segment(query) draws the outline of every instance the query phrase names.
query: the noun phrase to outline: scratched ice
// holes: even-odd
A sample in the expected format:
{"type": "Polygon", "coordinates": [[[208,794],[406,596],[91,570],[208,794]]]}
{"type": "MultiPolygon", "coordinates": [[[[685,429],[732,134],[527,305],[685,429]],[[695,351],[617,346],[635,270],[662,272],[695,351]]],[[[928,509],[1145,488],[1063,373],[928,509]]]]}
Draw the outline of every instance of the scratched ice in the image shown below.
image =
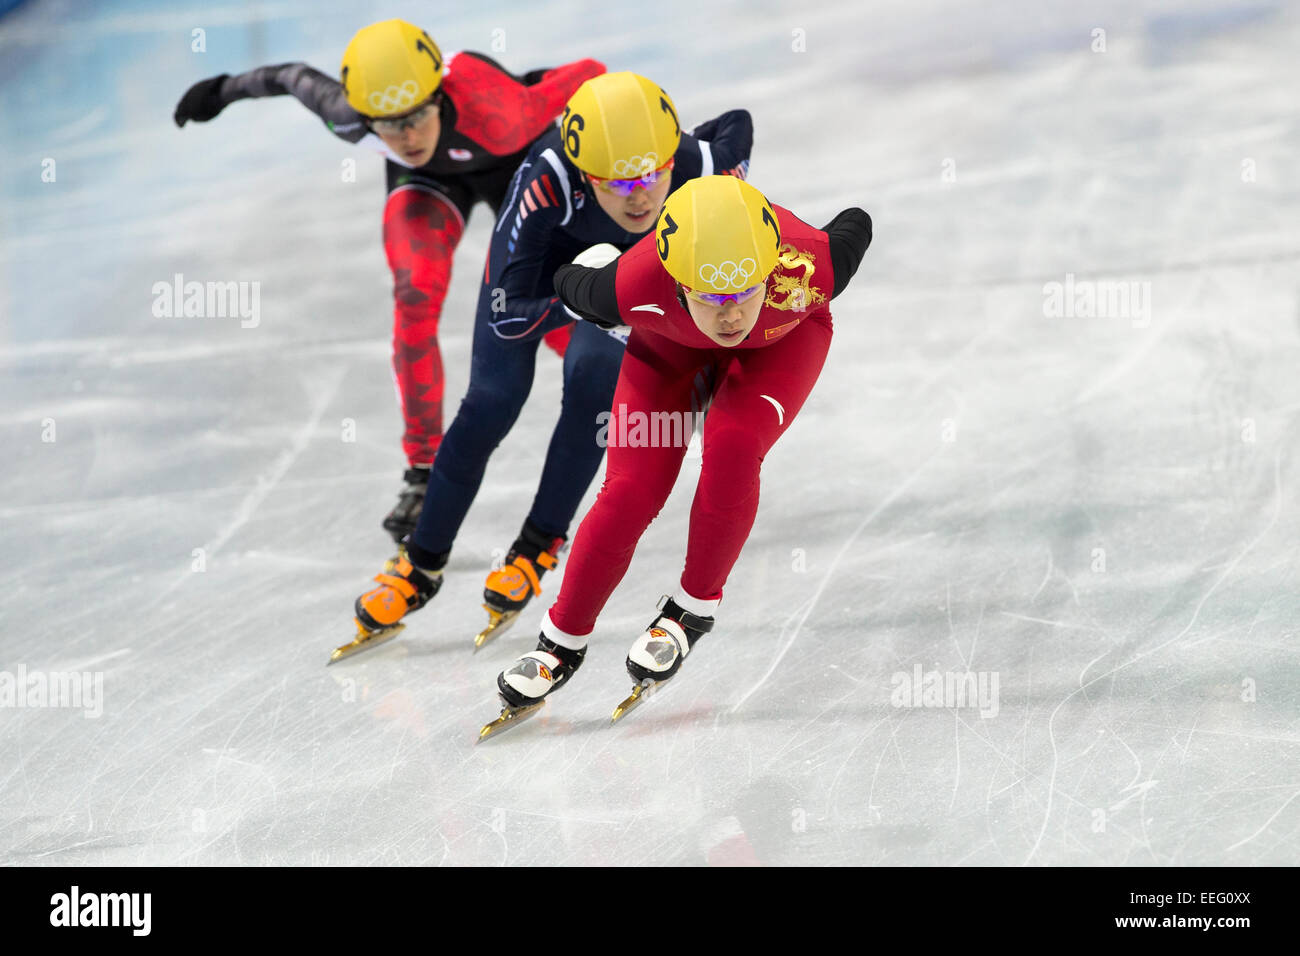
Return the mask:
{"type": "MultiPolygon", "coordinates": [[[[0,21],[1,266],[0,671],[101,673],[103,715],[17,705],[0,709],[0,863],[639,863],[1296,864],[1300,817],[1296,571],[1300,342],[1298,338],[1297,13],[1280,3],[1025,3],[1014,16],[956,3],[821,3],[809,14],[763,2],[739,22],[671,0],[663,16],[695,25],[671,36],[636,30],[605,4],[488,5],[427,26],[447,49],[485,49],[518,70],[590,55],[662,80],[689,124],[742,105],[756,116],[754,183],[816,224],[852,203],[874,214],[877,238],[851,290],[835,303],[837,338],[817,392],[765,464],[761,516],[728,588],[718,625],[674,683],[613,729],[608,714],[629,688],[623,654],[680,569],[693,465],[649,534],[596,631],[586,667],[535,721],[476,748],[476,728],[496,713],[493,678],[532,638],[558,581],[501,642],[472,657],[483,574],[525,514],[558,402],[558,362],[544,356],[530,405],[493,462],[438,599],[392,644],[327,670],[327,651],[349,635],[351,602],[388,554],[379,527],[403,468],[388,360],[391,296],[380,238],[381,163],[331,138],[292,100],[234,105],[212,125],[175,130],[169,112],[186,85],[202,76],[302,58],[330,72],[361,17],[348,3],[206,4],[204,23],[161,2],[33,2],[0,21]],[[260,282],[260,321],[155,317],[153,287],[184,280],[260,282]],[[969,697],[945,696],[944,675],[970,672],[969,697]]],[[[465,385],[470,321],[489,221],[479,209],[464,241],[442,324],[450,413],[465,385]]]]}

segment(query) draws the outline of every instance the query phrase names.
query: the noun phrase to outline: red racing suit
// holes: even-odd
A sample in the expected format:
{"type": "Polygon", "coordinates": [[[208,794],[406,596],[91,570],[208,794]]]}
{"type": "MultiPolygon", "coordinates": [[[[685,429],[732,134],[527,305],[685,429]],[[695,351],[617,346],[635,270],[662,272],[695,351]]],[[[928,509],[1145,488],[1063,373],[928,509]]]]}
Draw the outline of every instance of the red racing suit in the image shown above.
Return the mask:
{"type": "Polygon", "coordinates": [[[607,476],[598,497],[576,533],[560,593],[550,611],[550,625],[573,638],[585,636],[627,569],[640,536],[661,509],[677,479],[691,429],[677,426],[674,417],[692,413],[692,386],[698,373],[711,366],[716,386],[701,436],[703,460],[691,511],[682,590],[699,601],[717,600],[750,532],[758,506],[760,466],[769,449],[794,421],[820,373],[833,335],[829,300],[845,288],[870,240],[870,218],[860,210],[847,210],[820,231],[775,204],[781,235],[777,265],[768,278],[766,298],[751,333],[732,348],[717,345],[694,325],[677,284],[660,263],[654,232],[602,270],[565,266],[556,273],[556,290],[567,306],[582,317],[620,320],[632,329],[613,401],[607,436],[607,476]]]}

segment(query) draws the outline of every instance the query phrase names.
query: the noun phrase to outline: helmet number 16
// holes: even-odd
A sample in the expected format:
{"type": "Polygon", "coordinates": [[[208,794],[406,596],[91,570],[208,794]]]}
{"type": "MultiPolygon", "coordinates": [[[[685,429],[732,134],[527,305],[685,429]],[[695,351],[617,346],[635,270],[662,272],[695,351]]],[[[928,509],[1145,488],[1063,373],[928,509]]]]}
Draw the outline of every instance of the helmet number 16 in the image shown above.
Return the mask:
{"type": "Polygon", "coordinates": [[[581,115],[576,113],[571,114],[571,107],[566,106],[561,122],[561,126],[564,132],[565,142],[571,156],[575,158],[579,155],[580,143],[579,131],[585,129],[585,121],[581,115]]]}

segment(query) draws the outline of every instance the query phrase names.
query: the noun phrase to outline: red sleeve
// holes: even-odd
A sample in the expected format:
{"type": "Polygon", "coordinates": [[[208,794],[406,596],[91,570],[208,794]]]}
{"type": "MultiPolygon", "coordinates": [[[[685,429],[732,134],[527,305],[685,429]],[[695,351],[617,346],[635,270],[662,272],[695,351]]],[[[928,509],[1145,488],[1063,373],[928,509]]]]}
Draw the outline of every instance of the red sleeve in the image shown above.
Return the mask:
{"type": "Polygon", "coordinates": [[[542,133],[555,117],[562,113],[567,102],[584,82],[607,71],[605,65],[593,59],[584,59],[557,67],[545,73],[540,81],[534,85],[526,88],[528,100],[525,106],[525,127],[536,129],[521,146],[525,146],[542,133]]]}
{"type": "Polygon", "coordinates": [[[624,323],[633,328],[646,328],[652,331],[662,331],[672,313],[681,311],[675,296],[675,283],[662,266],[657,254],[655,232],[651,232],[618,258],[615,289],[618,305],[618,314],[624,323]]]}
{"type": "Polygon", "coordinates": [[[542,134],[562,111],[568,99],[586,79],[605,72],[604,64],[588,59],[558,67],[546,73],[535,85],[527,86],[491,62],[472,54],[459,53],[451,60],[444,85],[457,109],[456,130],[495,155],[506,156],[525,149],[542,134]]]}

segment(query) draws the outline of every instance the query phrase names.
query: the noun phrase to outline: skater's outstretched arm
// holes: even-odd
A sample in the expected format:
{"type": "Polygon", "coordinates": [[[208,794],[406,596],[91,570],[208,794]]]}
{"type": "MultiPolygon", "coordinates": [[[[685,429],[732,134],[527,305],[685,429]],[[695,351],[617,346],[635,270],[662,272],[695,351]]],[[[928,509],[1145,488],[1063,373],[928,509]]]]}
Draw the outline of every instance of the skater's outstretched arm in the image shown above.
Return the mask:
{"type": "Polygon", "coordinates": [[[843,210],[821,229],[828,235],[834,281],[831,299],[835,298],[845,289],[855,273],[872,239],[872,220],[864,210],[854,207],[843,210]]]}
{"type": "Polygon", "coordinates": [[[490,326],[499,338],[515,341],[533,340],[571,321],[560,306],[555,294],[547,294],[546,266],[557,231],[566,215],[566,196],[551,166],[533,152],[521,167],[494,229],[487,272],[492,286],[483,292],[492,296],[490,326]]]}
{"type": "MultiPolygon", "coordinates": [[[[584,81],[605,72],[604,64],[586,58],[545,71],[534,71],[522,77],[511,73],[493,59],[477,52],[465,51],[450,55],[443,89],[454,106],[454,126],[492,155],[506,156],[525,150],[549,129],[569,98],[584,81]]],[[[444,116],[444,124],[453,122],[444,116]]]]}
{"type": "Polygon", "coordinates": [[[223,74],[200,81],[190,88],[179,102],[174,114],[175,123],[183,127],[188,120],[205,122],[214,118],[229,104],[242,99],[291,94],[322,119],[330,130],[346,141],[356,143],[366,136],[368,131],[362,117],[348,104],[342,87],[338,81],[303,63],[286,63],[262,67],[236,75],[223,74]]]}
{"type": "Polygon", "coordinates": [[[610,329],[625,324],[632,324],[620,317],[616,289],[618,259],[600,268],[592,268],[576,264],[564,264],[556,271],[554,279],[556,292],[560,300],[570,312],[605,329],[610,329]]]}
{"type": "MultiPolygon", "coordinates": [[[[566,102],[583,82],[605,72],[605,64],[593,59],[583,59],[549,69],[531,71],[523,77],[512,77],[524,87],[520,92],[520,101],[517,106],[519,122],[519,140],[510,145],[510,151],[526,148],[546,125],[563,112],[566,102]]],[[[475,53],[461,55],[469,55],[494,64],[488,57],[475,53]]]]}
{"type": "Polygon", "coordinates": [[[702,153],[707,153],[709,161],[701,170],[701,175],[718,174],[732,175],[742,179],[746,179],[753,142],[753,126],[751,114],[743,108],[726,112],[695,127],[690,134],[700,143],[702,153]]]}

